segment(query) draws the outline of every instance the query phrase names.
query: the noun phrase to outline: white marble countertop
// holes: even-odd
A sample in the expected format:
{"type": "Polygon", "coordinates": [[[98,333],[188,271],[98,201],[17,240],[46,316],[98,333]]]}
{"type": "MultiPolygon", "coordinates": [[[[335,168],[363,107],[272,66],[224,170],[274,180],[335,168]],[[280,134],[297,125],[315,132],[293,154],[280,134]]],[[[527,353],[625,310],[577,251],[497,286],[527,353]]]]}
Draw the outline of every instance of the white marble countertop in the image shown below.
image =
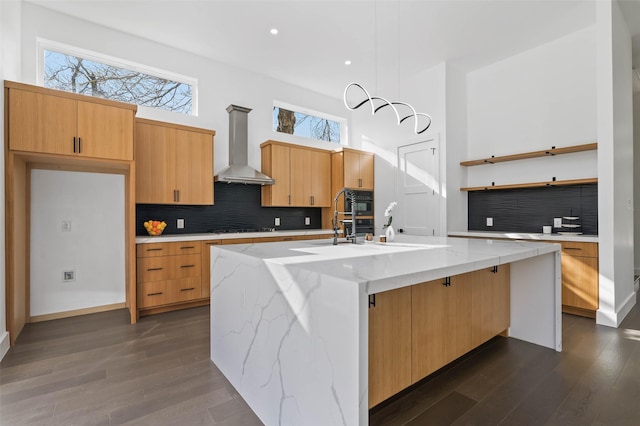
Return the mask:
{"type": "Polygon", "coordinates": [[[591,242],[598,243],[598,235],[572,235],[552,233],[553,234],[533,233],[507,232],[497,231],[454,231],[448,233],[449,236],[462,237],[491,238],[495,238],[521,240],[541,240],[552,241],[591,242]]]}
{"type": "Polygon", "coordinates": [[[517,261],[560,250],[560,244],[474,239],[398,235],[393,243],[377,243],[371,242],[355,245],[343,242],[336,246],[332,246],[332,240],[306,240],[286,242],[233,245],[226,245],[221,248],[239,253],[267,262],[318,273],[335,278],[364,285],[369,294],[397,288],[418,282],[423,282],[517,261]]]}
{"type": "Polygon", "coordinates": [[[278,237],[319,235],[333,233],[332,229],[315,229],[311,230],[272,231],[264,232],[225,233],[206,233],[184,234],[180,234],[153,236],[136,236],[136,244],[154,243],[163,242],[171,242],[194,241],[225,239],[252,238],[278,237]]]}
{"type": "Polygon", "coordinates": [[[210,344],[212,360],[265,425],[328,425],[367,426],[369,422],[368,396],[369,388],[369,307],[372,294],[508,263],[510,272],[510,319],[508,336],[561,351],[562,343],[560,244],[501,240],[437,237],[418,237],[401,234],[391,243],[333,244],[331,239],[211,246],[211,323],[210,344]]]}

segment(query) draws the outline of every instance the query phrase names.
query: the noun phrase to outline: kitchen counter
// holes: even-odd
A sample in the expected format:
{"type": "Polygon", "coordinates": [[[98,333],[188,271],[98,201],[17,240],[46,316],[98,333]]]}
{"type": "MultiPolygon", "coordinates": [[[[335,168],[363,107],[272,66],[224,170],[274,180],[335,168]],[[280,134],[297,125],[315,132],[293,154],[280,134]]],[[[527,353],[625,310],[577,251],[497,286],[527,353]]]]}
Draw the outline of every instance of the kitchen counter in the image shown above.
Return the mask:
{"type": "Polygon", "coordinates": [[[572,235],[552,233],[553,234],[533,233],[503,232],[501,231],[454,231],[448,233],[449,236],[454,237],[490,238],[518,240],[547,241],[554,241],[589,242],[598,243],[598,235],[572,235]]]}
{"type": "Polygon", "coordinates": [[[392,243],[340,244],[334,247],[329,240],[211,246],[211,357],[213,361],[266,425],[286,424],[327,425],[331,424],[368,425],[368,295],[503,264],[510,263],[510,292],[511,316],[509,336],[561,351],[560,244],[555,244],[440,237],[420,237],[401,235],[392,243]]]}
{"type": "Polygon", "coordinates": [[[225,239],[252,238],[282,237],[295,236],[307,236],[329,234],[333,234],[333,230],[329,229],[315,229],[311,230],[272,231],[264,232],[253,232],[231,233],[207,233],[185,234],[178,234],[154,236],[136,236],[136,244],[167,242],[198,241],[208,240],[225,239]]]}

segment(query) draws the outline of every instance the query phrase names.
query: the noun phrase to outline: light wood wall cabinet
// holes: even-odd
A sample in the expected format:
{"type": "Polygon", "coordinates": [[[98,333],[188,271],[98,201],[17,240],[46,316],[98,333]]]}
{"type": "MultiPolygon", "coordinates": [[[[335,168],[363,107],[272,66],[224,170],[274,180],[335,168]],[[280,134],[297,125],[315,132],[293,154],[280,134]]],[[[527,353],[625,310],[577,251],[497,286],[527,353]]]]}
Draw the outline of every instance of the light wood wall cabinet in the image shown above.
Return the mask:
{"type": "Polygon", "coordinates": [[[63,92],[13,84],[9,88],[9,146],[11,150],[37,153],[69,155],[100,159],[123,160],[133,160],[133,129],[135,106],[96,98],[81,97],[63,92]]]}
{"type": "Polygon", "coordinates": [[[138,310],[143,311],[150,308],[155,308],[195,301],[202,298],[201,261],[201,241],[187,241],[185,242],[138,244],[137,249],[137,276],[138,310]]]}
{"type": "Polygon", "coordinates": [[[420,380],[508,329],[510,325],[510,269],[508,264],[419,284],[370,296],[369,323],[369,408],[374,406],[420,380]]]}
{"type": "MultiPolygon", "coordinates": [[[[136,297],[135,195],[135,165],[133,159],[134,117],[138,106],[113,101],[4,80],[5,122],[5,158],[4,165],[5,193],[5,280],[7,329],[12,346],[25,325],[33,320],[30,314],[30,274],[29,243],[31,239],[29,223],[30,200],[29,196],[30,174],[32,169],[43,169],[61,171],[116,174],[124,176],[124,228],[112,232],[122,232],[124,239],[125,271],[125,305],[129,310],[131,323],[137,322],[136,297]]],[[[71,316],[85,313],[94,308],[63,312],[59,316],[71,316]]]]}
{"type": "Polygon", "coordinates": [[[293,207],[329,207],[331,203],[331,155],[329,151],[272,141],[265,141],[261,146],[262,172],[275,180],[275,184],[262,186],[262,206],[293,207]]]}
{"type": "Polygon", "coordinates": [[[362,190],[374,190],[374,154],[362,151],[355,150],[344,147],[341,151],[333,154],[338,158],[338,173],[342,169],[343,177],[343,187],[362,190]],[[342,167],[339,164],[342,161],[342,167]]]}
{"type": "Polygon", "coordinates": [[[143,119],[135,119],[136,203],[165,204],[210,205],[214,204],[213,191],[213,149],[214,131],[183,126],[143,119]]]}

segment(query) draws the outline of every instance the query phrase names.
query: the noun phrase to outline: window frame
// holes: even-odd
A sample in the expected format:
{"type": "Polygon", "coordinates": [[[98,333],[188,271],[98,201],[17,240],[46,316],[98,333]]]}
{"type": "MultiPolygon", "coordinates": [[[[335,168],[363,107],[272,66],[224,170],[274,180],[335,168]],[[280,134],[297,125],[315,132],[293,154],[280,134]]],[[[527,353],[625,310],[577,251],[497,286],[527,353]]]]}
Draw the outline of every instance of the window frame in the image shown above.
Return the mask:
{"type": "Polygon", "coordinates": [[[100,63],[150,75],[161,78],[185,84],[190,85],[192,89],[191,108],[191,113],[189,114],[143,105],[139,105],[140,107],[198,117],[198,80],[195,78],[138,63],[89,50],[37,37],[36,41],[37,46],[36,77],[37,85],[44,87],[45,63],[45,50],[52,51],[65,55],[74,56],[100,63]]]}
{"type": "Polygon", "coordinates": [[[292,136],[287,133],[279,132],[273,128],[273,117],[272,120],[272,131],[276,134],[288,135],[305,140],[310,140],[316,142],[326,143],[338,146],[349,146],[348,139],[348,120],[345,118],[318,111],[303,107],[298,106],[277,100],[273,100],[272,116],[273,114],[273,108],[280,108],[295,112],[333,121],[339,123],[340,127],[340,143],[337,143],[293,134],[292,136]]]}

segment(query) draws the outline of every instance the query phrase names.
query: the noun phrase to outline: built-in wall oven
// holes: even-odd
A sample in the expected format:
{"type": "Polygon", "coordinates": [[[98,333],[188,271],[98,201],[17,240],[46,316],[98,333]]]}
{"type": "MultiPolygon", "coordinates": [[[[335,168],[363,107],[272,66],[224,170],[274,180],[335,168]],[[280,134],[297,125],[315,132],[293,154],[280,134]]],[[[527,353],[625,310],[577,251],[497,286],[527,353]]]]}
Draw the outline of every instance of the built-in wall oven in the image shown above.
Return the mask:
{"type": "MultiPolygon", "coordinates": [[[[356,235],[373,234],[374,232],[374,198],[373,191],[354,190],[355,196],[355,211],[356,217],[351,219],[356,221],[356,235]]],[[[350,197],[345,197],[345,212],[351,212],[351,201],[350,197]]],[[[349,234],[351,227],[349,223],[345,223],[346,231],[349,234]]]]}

